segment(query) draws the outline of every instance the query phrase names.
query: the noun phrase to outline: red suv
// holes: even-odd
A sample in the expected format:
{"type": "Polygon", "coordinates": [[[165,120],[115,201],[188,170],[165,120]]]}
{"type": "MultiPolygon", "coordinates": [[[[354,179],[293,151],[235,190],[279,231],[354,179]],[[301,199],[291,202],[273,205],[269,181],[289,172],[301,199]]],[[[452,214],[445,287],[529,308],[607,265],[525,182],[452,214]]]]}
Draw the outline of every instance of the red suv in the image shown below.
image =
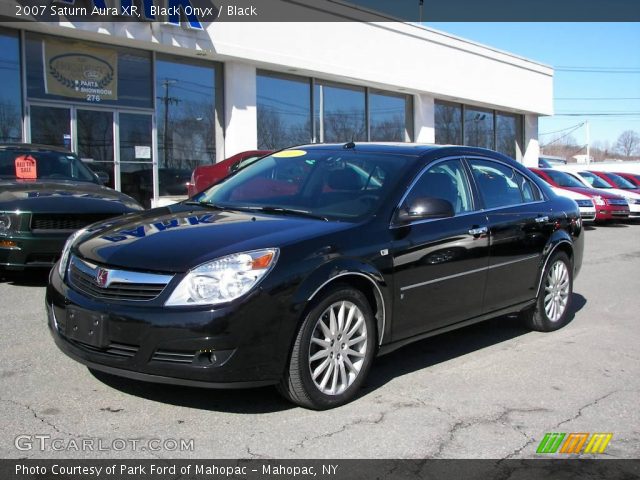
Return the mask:
{"type": "Polygon", "coordinates": [[[191,177],[191,181],[188,187],[188,194],[190,197],[229,175],[245,165],[256,159],[273,152],[269,150],[252,150],[239,153],[215,164],[196,167],[193,172],[191,177]]]}
{"type": "Polygon", "coordinates": [[[544,169],[530,168],[533,172],[552,186],[569,190],[588,196],[593,199],[596,209],[596,221],[628,218],[630,212],[627,200],[623,197],[601,190],[589,188],[569,173],[554,169],[544,169]]]}

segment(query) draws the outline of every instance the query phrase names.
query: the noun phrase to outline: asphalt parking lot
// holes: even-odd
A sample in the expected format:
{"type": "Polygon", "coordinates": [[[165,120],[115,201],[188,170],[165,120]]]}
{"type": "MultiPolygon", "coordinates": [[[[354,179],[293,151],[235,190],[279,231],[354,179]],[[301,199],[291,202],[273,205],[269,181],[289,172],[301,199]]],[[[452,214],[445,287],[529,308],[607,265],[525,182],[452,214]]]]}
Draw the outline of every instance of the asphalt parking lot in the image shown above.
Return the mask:
{"type": "Polygon", "coordinates": [[[204,390],[139,383],[91,372],[57,350],[46,327],[43,301],[45,274],[0,280],[0,403],[3,419],[0,423],[0,458],[431,458],[536,458],[535,449],[546,432],[613,432],[606,457],[640,458],[640,318],[640,222],[592,228],[587,231],[585,261],[574,287],[574,319],[563,330],[548,334],[529,332],[512,318],[497,319],[414,344],[377,359],[362,395],[349,405],[321,413],[291,406],[271,388],[235,391],[204,390]],[[73,447],[84,438],[94,439],[94,450],[78,451],[73,447]],[[189,451],[175,451],[167,440],[185,440],[189,451]],[[145,447],[150,439],[160,439],[153,450],[145,447]],[[46,435],[44,451],[35,435],[46,435]],[[23,436],[18,449],[14,439],[23,436]],[[135,450],[130,439],[139,440],[135,450]],[[54,439],[58,452],[51,448],[54,439]]]}

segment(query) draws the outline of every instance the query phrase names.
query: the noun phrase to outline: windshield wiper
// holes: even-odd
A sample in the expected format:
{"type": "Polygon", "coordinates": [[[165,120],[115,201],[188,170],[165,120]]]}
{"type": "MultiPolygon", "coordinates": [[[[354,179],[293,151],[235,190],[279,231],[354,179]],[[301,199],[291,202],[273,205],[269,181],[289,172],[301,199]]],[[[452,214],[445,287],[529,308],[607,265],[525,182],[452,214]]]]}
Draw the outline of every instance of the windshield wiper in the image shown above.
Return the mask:
{"type": "Polygon", "coordinates": [[[293,215],[325,221],[328,221],[328,218],[305,210],[301,210],[285,208],[281,207],[269,206],[254,206],[249,207],[234,207],[240,209],[240,208],[253,211],[258,211],[266,213],[275,213],[289,215],[293,215]]]}
{"type": "Polygon", "coordinates": [[[194,205],[199,206],[205,208],[219,210],[224,210],[224,207],[208,202],[204,201],[185,201],[181,203],[184,205],[194,205]]]}

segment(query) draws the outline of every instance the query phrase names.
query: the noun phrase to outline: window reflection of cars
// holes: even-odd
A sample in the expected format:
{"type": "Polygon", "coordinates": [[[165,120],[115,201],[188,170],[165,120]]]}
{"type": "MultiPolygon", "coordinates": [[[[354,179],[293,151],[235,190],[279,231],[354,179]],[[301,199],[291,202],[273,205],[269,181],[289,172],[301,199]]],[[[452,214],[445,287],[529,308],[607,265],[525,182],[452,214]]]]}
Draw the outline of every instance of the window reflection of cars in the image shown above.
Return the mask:
{"type": "Polygon", "coordinates": [[[92,223],[143,209],[134,199],[102,185],[102,181],[74,154],[66,150],[53,147],[25,144],[0,144],[0,268],[18,270],[28,267],[51,267],[60,255],[65,241],[70,234],[92,223]]]}
{"type": "Polygon", "coordinates": [[[58,347],[71,357],[96,369],[139,380],[219,388],[275,385],[286,398],[307,408],[329,409],[354,399],[375,358],[413,341],[501,314],[520,313],[533,330],[554,331],[569,322],[573,279],[581,268],[584,236],[577,204],[558,195],[521,165],[500,154],[479,148],[349,143],[304,146],[266,156],[184,202],[138,214],[121,223],[98,225],[70,240],[47,289],[48,323],[58,347]],[[98,311],[103,312],[98,325],[89,323],[98,311]]]}
{"type": "Polygon", "coordinates": [[[213,165],[205,165],[196,167],[192,174],[188,189],[188,195],[192,196],[240,169],[250,164],[257,159],[270,153],[270,150],[254,150],[241,152],[213,165]]]}

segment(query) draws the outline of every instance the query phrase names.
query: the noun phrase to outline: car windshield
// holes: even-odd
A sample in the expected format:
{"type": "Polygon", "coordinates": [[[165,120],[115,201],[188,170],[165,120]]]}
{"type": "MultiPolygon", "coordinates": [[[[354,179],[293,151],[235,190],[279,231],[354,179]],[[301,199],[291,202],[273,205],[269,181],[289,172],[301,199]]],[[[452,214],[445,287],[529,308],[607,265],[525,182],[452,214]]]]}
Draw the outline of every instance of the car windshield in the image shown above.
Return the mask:
{"type": "Polygon", "coordinates": [[[636,189],[637,187],[631,183],[631,182],[624,178],[616,174],[612,173],[607,173],[608,178],[615,184],[617,188],[624,189],[636,189]]]}
{"type": "Polygon", "coordinates": [[[577,179],[571,175],[567,173],[556,170],[548,170],[544,172],[560,187],[583,188],[586,186],[577,179]]]}
{"type": "Polygon", "coordinates": [[[593,188],[607,189],[614,188],[604,180],[598,176],[592,173],[584,171],[586,172],[580,172],[580,176],[586,180],[593,188]]]}
{"type": "Polygon", "coordinates": [[[0,179],[25,180],[69,180],[86,182],[99,183],[95,174],[74,155],[70,153],[50,151],[37,151],[26,149],[12,149],[0,150],[0,179]]]}
{"type": "Polygon", "coordinates": [[[406,169],[410,157],[395,154],[361,153],[356,151],[298,150],[285,150],[260,159],[193,198],[196,201],[214,205],[221,208],[255,210],[259,211],[305,215],[328,219],[356,220],[375,212],[382,204],[406,169]]]}

